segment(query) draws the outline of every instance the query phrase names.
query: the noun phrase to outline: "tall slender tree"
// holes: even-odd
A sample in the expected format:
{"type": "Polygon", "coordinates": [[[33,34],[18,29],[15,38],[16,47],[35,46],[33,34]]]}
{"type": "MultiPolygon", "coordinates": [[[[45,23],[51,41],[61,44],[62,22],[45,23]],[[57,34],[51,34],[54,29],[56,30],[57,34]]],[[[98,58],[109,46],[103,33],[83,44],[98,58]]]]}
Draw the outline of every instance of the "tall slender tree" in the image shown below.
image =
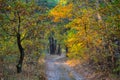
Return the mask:
{"type": "Polygon", "coordinates": [[[38,29],[36,25],[37,25],[37,21],[39,20],[39,14],[38,16],[36,12],[35,12],[38,7],[39,6],[36,6],[34,1],[28,1],[26,2],[25,0],[21,1],[15,0],[10,1],[12,0],[6,1],[8,0],[1,2],[1,8],[0,8],[2,20],[0,20],[2,32],[3,30],[6,34],[8,36],[14,37],[14,39],[16,38],[17,45],[20,53],[20,57],[18,63],[16,67],[17,67],[17,71],[18,73],[22,72],[22,66],[24,58],[25,53],[24,51],[24,47],[23,49],[22,43],[25,39],[29,38],[30,40],[30,37],[35,35],[36,31],[39,31],[36,29],[38,29]]]}

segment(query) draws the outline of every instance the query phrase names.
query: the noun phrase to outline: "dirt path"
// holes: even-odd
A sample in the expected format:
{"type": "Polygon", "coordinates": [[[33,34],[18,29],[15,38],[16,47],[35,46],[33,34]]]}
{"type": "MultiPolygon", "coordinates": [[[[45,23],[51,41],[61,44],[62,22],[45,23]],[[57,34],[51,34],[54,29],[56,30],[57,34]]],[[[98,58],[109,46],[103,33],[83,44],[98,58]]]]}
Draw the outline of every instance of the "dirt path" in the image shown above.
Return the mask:
{"type": "Polygon", "coordinates": [[[80,76],[74,71],[69,67],[67,65],[60,61],[60,59],[64,57],[65,56],[61,56],[51,55],[53,56],[49,55],[46,57],[46,71],[47,79],[50,80],[82,80],[84,79],[80,76]]]}

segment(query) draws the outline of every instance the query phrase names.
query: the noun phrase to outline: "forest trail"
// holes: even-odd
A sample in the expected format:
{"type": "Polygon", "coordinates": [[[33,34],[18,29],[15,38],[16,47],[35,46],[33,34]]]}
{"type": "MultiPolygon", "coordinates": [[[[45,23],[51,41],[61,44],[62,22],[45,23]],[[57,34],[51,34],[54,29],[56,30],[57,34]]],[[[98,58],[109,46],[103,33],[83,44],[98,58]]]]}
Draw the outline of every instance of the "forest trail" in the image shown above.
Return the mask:
{"type": "Polygon", "coordinates": [[[74,71],[68,66],[63,62],[59,60],[65,57],[64,55],[60,56],[54,55],[47,55],[46,58],[46,75],[48,80],[83,80],[83,78],[74,71]]]}

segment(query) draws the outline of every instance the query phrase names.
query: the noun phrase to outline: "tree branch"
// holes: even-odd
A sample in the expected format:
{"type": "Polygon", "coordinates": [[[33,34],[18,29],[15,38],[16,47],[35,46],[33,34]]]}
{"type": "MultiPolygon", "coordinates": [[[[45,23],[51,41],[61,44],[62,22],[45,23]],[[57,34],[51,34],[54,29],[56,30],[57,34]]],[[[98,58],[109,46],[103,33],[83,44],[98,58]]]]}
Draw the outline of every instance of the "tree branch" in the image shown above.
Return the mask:
{"type": "Polygon", "coordinates": [[[18,31],[17,31],[20,35],[20,25],[21,27],[20,23],[21,25],[21,20],[19,12],[17,10],[18,22],[18,31]]]}

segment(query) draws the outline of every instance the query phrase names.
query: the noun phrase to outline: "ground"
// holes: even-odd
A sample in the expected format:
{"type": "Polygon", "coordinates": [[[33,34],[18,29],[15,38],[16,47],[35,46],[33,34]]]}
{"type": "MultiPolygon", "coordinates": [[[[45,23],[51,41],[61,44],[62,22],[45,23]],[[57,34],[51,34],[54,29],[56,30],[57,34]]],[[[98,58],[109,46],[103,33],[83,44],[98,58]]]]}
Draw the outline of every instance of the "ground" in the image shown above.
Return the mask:
{"type": "Polygon", "coordinates": [[[78,74],[71,68],[62,61],[61,59],[65,57],[64,55],[60,56],[56,55],[47,55],[46,60],[46,75],[48,80],[84,80],[83,77],[78,74]]]}
{"type": "Polygon", "coordinates": [[[120,80],[119,78],[115,78],[112,74],[107,74],[100,71],[98,71],[96,70],[94,65],[89,63],[89,61],[81,63],[83,62],[80,60],[74,59],[70,59],[66,58],[63,54],[62,56],[56,55],[47,55],[45,60],[46,68],[46,74],[47,80],[120,80]]]}
{"type": "Polygon", "coordinates": [[[26,54],[23,65],[23,69],[22,73],[18,74],[16,72],[16,66],[14,66],[18,63],[14,61],[16,61],[17,60],[13,60],[14,57],[15,59],[15,55],[12,57],[10,54],[10,58],[12,58],[12,62],[11,60],[10,62],[9,57],[4,58],[4,61],[0,61],[0,80],[120,80],[119,78],[116,79],[112,77],[112,78],[107,74],[103,74],[105,73],[97,71],[94,69],[94,65],[86,63],[82,64],[81,65],[80,60],[75,60],[77,59],[72,60],[67,58],[63,55],[59,56],[60,55],[46,55],[46,57],[40,56],[35,57],[34,55],[29,55],[28,57],[26,54]]]}
{"type": "Polygon", "coordinates": [[[44,66],[45,68],[44,63],[44,57],[40,56],[35,57],[35,55],[31,54],[27,55],[26,55],[24,59],[23,65],[22,72],[18,74],[16,70],[16,66],[17,62],[15,61],[18,59],[12,60],[14,59],[13,58],[17,58],[15,55],[9,55],[9,56],[12,61],[8,60],[10,58],[6,57],[6,59],[4,56],[4,60],[3,63],[0,63],[0,80],[46,80],[45,78],[45,74],[44,70],[45,70],[44,66]],[[12,57],[13,56],[13,57],[12,59],[12,57]]]}

